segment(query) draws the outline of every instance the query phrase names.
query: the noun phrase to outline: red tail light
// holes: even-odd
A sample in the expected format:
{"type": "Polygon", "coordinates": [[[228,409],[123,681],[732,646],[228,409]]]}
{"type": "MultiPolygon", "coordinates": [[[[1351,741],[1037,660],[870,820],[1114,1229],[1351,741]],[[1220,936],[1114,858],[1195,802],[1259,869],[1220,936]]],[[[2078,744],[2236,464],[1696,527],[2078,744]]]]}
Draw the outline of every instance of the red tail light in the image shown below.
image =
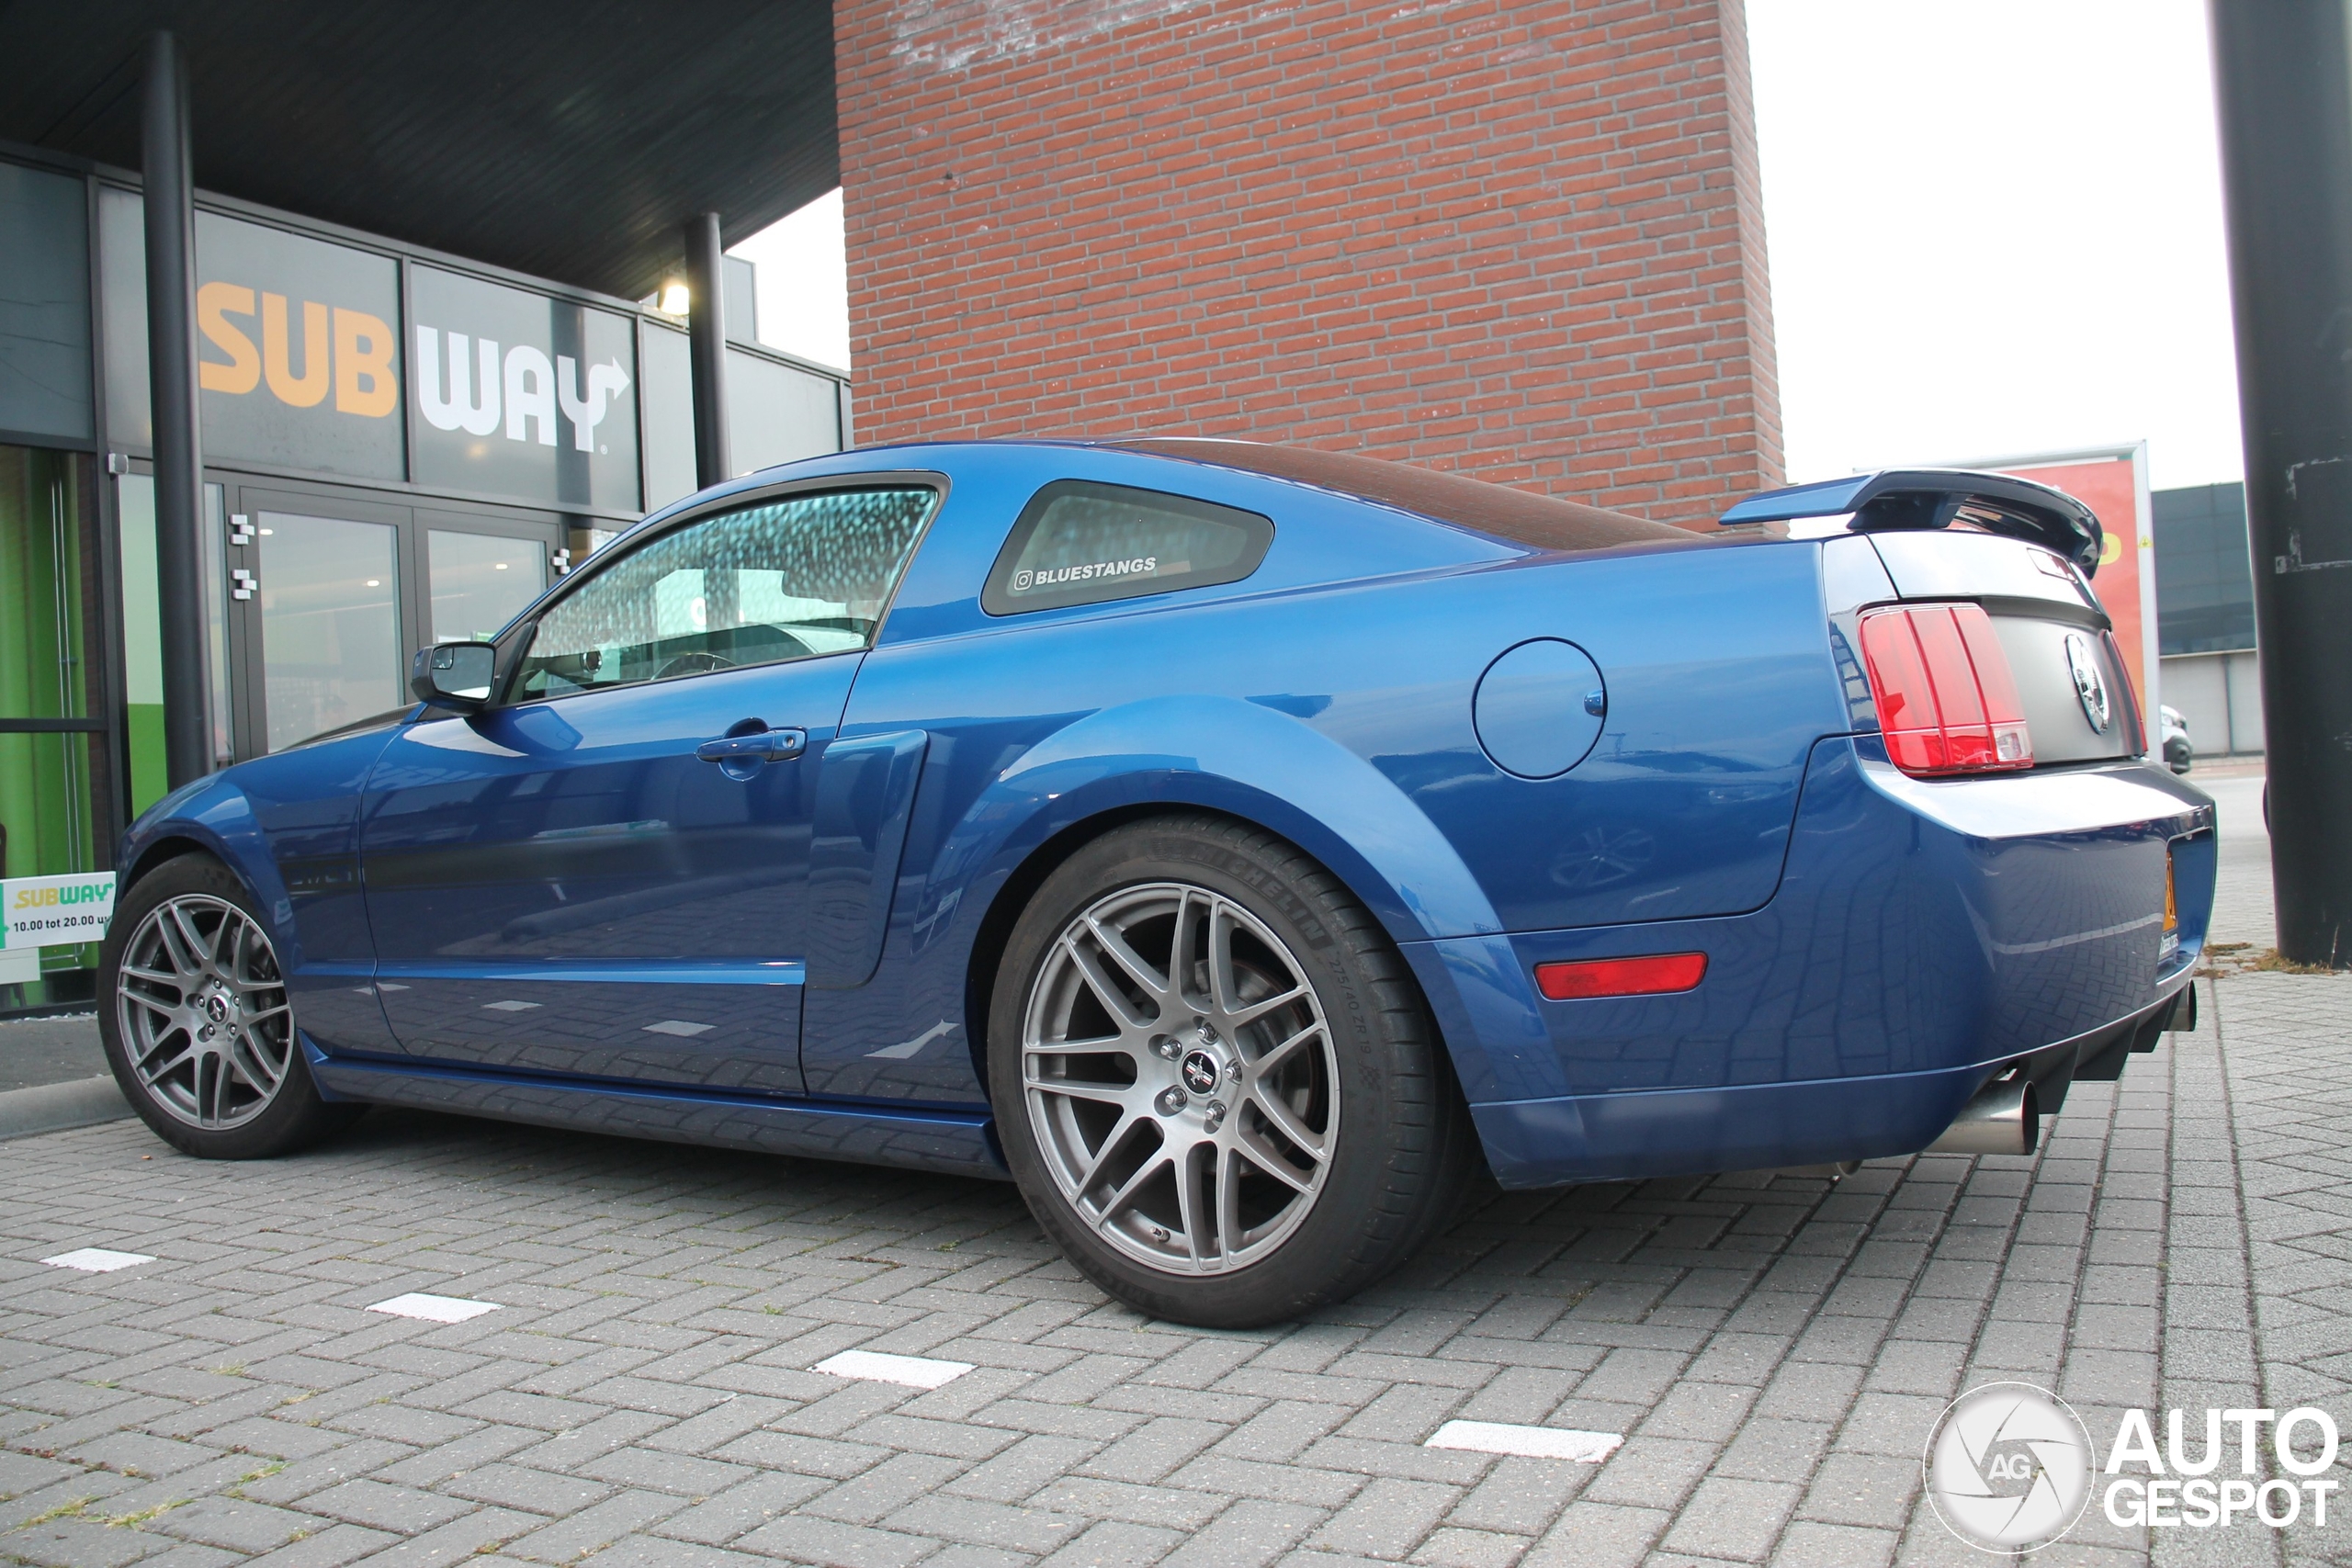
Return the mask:
{"type": "Polygon", "coordinates": [[[1540,991],[1547,999],[1561,1000],[1668,993],[1690,990],[1702,982],[1707,967],[1707,955],[1702,953],[1679,953],[1589,961],[1539,964],[1534,969],[1540,991]]]}
{"type": "Polygon", "coordinates": [[[1928,776],[2029,768],[2034,762],[2031,739],[2007,660],[1985,612],[1974,604],[1939,604],[1879,609],[1865,613],[1860,623],[1862,657],[1891,761],[1908,774],[1928,776]]]}

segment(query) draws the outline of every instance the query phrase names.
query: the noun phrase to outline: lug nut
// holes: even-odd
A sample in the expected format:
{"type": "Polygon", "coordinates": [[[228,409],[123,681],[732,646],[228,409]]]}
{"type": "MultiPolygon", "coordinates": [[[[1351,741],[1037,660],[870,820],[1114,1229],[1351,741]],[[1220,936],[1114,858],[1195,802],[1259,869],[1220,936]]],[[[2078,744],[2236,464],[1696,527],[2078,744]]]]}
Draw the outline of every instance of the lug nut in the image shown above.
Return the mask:
{"type": "Polygon", "coordinates": [[[1227,1113],[1227,1108],[1222,1102],[1212,1100],[1206,1107],[1207,1116],[1204,1127],[1205,1132],[1213,1134],[1218,1130],[1227,1113]]]}
{"type": "Polygon", "coordinates": [[[1182,1111],[1188,1102],[1188,1095],[1179,1087],[1171,1086],[1160,1091],[1153,1102],[1162,1115],[1173,1115],[1182,1111]]]}
{"type": "Polygon", "coordinates": [[[1155,1054],[1165,1059],[1173,1061],[1180,1055],[1180,1049],[1177,1042],[1165,1034],[1153,1037],[1150,1047],[1155,1054]]]}

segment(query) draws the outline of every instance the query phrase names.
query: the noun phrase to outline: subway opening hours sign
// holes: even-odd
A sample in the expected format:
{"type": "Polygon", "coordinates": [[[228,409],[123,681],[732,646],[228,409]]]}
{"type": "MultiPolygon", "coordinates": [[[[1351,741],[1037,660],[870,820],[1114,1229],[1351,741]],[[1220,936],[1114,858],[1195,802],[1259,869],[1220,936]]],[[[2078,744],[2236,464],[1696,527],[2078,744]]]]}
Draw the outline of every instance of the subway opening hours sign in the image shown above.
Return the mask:
{"type": "Polygon", "coordinates": [[[0,880],[0,948],[13,949],[78,944],[99,941],[105,936],[113,910],[117,883],[115,872],[0,880]]]}

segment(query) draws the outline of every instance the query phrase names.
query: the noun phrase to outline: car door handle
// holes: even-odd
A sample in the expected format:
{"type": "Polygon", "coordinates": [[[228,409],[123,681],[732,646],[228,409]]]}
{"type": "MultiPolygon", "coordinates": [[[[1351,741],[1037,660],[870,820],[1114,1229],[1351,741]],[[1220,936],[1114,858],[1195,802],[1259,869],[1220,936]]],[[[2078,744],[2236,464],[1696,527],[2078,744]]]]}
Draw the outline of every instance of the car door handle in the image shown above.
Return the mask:
{"type": "Polygon", "coordinates": [[[806,748],[806,730],[797,728],[770,729],[742,736],[728,737],[698,744],[695,754],[701,760],[720,764],[783,761],[799,756],[806,748]]]}

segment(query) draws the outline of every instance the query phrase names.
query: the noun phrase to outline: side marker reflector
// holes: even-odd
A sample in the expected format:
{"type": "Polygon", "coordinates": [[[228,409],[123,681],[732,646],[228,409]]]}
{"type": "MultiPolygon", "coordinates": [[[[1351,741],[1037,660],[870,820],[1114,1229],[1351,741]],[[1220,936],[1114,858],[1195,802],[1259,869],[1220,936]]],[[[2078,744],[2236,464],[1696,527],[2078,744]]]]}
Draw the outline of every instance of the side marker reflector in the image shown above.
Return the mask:
{"type": "Polygon", "coordinates": [[[1541,964],[1534,970],[1540,992],[1548,999],[1560,1000],[1672,993],[1691,990],[1702,981],[1709,962],[1703,952],[1670,954],[1586,961],[1541,964]]]}

